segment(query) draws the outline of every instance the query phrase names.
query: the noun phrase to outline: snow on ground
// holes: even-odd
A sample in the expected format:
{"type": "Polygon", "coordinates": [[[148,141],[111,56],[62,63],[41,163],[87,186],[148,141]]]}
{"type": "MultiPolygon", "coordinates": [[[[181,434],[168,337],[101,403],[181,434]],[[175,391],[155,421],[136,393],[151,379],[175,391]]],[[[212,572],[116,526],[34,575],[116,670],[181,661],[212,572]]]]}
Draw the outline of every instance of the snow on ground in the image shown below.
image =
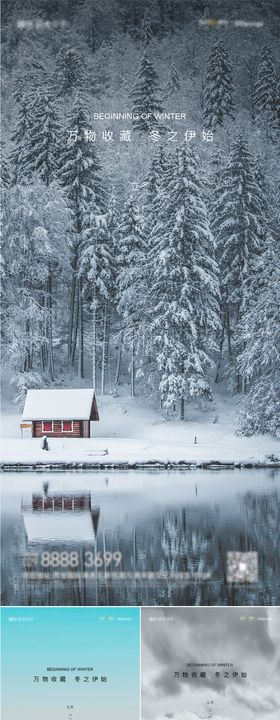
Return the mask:
{"type": "Polygon", "coordinates": [[[41,450],[41,439],[20,438],[20,427],[21,415],[8,401],[2,403],[2,462],[47,463],[57,462],[108,463],[126,462],[130,463],[151,461],[174,462],[182,461],[198,463],[215,461],[226,462],[268,462],[270,457],[280,458],[280,441],[268,436],[239,437],[235,434],[237,409],[236,402],[230,395],[218,388],[212,403],[193,403],[186,409],[186,421],[168,420],[146,399],[138,398],[105,396],[97,399],[101,421],[92,423],[92,439],[49,438],[49,452],[41,450]],[[197,444],[193,441],[196,435],[197,444]]]}
{"type": "MultiPolygon", "coordinates": [[[[203,720],[203,718],[211,717],[209,716],[211,715],[206,716],[206,715],[202,716],[195,713],[187,710],[182,713],[178,714],[168,713],[167,712],[165,716],[166,720],[169,718],[172,718],[172,720],[203,720]]],[[[162,720],[163,716],[162,715],[155,717],[155,720],[162,720]]],[[[216,716],[216,720],[220,719],[216,716]]]]}

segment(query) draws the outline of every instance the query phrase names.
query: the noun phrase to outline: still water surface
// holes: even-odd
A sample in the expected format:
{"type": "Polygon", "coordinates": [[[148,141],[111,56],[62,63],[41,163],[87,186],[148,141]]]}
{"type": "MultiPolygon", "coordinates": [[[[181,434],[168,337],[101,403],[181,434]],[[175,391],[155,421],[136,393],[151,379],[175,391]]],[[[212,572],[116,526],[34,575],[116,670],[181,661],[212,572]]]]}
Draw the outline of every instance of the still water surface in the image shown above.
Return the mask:
{"type": "Polygon", "coordinates": [[[197,471],[132,471],[42,473],[3,473],[2,481],[2,603],[6,605],[179,605],[279,605],[279,558],[280,472],[275,470],[197,471]],[[227,578],[227,551],[258,552],[258,582],[228,583],[227,578]],[[117,568],[113,562],[107,570],[127,572],[127,578],[116,580],[99,573],[96,577],[86,577],[86,572],[95,568],[89,565],[97,556],[103,558],[105,553],[118,553],[115,557],[121,560],[117,568]],[[76,572],[71,579],[55,579],[53,573],[61,571],[76,572]],[[135,578],[134,572],[157,572],[158,578],[135,578]],[[193,579],[177,579],[173,573],[192,572],[193,579]],[[55,563],[62,558],[62,566],[45,566],[50,561],[55,563]]]}

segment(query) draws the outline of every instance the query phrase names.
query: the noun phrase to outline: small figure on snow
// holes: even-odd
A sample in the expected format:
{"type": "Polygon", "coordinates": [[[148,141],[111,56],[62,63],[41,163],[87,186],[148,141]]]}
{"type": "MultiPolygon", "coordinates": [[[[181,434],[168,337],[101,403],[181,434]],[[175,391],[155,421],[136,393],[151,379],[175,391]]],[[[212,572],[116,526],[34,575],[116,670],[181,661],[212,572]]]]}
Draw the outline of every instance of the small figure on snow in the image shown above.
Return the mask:
{"type": "Polygon", "coordinates": [[[49,449],[47,436],[45,435],[42,437],[41,448],[44,450],[48,451],[49,449]]]}

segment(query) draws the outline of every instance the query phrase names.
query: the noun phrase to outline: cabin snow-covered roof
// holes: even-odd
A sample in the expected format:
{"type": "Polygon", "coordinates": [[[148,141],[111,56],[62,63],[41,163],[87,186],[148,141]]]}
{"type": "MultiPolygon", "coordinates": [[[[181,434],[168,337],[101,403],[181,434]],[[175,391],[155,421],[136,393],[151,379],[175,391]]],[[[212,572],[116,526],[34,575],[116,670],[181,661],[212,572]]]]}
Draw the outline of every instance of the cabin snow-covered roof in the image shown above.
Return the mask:
{"type": "Polygon", "coordinates": [[[95,533],[90,511],[80,512],[36,512],[28,511],[23,513],[23,519],[28,541],[31,543],[40,543],[54,541],[62,541],[74,543],[77,542],[95,542],[95,533]]]}
{"type": "Polygon", "coordinates": [[[31,421],[40,420],[99,420],[94,390],[90,389],[32,389],[27,392],[22,419],[31,421]]]}

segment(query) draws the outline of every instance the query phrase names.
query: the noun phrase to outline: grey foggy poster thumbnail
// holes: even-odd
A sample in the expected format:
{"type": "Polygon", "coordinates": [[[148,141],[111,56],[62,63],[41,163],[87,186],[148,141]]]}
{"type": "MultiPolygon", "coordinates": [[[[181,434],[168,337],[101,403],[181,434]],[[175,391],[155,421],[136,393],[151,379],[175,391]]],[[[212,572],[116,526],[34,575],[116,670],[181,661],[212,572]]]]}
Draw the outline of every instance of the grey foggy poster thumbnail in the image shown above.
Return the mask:
{"type": "Polygon", "coordinates": [[[278,720],[280,711],[279,670],[280,652],[279,648],[280,608],[241,607],[235,608],[146,608],[141,610],[142,658],[142,720],[195,720],[199,719],[226,720],[278,720]]]}

